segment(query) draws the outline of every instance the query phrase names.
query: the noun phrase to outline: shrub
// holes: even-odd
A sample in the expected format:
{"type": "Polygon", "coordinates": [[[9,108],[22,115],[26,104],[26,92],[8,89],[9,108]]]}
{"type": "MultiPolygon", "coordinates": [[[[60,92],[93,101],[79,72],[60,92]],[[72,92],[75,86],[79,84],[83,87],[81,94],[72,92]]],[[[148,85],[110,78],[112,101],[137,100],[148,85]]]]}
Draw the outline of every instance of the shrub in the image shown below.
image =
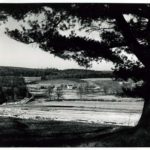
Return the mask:
{"type": "Polygon", "coordinates": [[[25,97],[26,97],[28,91],[27,90],[26,85],[23,78],[22,77],[6,76],[2,76],[4,77],[0,77],[0,86],[1,84],[0,91],[0,103],[12,101],[16,101],[17,99],[21,99],[25,97]]]}

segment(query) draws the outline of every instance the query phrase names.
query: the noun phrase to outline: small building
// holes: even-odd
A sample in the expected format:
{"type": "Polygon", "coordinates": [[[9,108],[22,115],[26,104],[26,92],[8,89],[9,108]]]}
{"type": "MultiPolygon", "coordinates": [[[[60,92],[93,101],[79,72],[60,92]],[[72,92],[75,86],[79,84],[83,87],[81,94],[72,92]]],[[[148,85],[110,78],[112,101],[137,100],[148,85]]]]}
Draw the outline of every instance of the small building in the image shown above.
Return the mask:
{"type": "Polygon", "coordinates": [[[72,85],[67,85],[67,87],[66,85],[67,89],[72,90],[74,86],[72,85]]]}

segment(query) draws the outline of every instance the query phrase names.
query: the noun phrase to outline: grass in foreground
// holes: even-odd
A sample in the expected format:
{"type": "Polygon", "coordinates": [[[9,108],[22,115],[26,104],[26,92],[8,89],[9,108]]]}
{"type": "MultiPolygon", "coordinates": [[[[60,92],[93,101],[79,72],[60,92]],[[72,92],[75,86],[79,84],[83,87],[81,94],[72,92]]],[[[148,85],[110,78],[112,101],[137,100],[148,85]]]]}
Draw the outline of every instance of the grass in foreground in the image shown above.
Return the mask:
{"type": "Polygon", "coordinates": [[[103,133],[107,132],[113,128],[109,126],[104,126],[96,124],[79,123],[75,122],[71,122],[53,121],[43,121],[27,119],[7,118],[0,117],[0,146],[11,147],[9,146],[20,147],[51,147],[74,146],[79,145],[89,139],[91,139],[97,135],[101,133],[103,134],[103,133]]]}
{"type": "Polygon", "coordinates": [[[150,146],[150,136],[148,131],[140,129],[126,127],[118,128],[114,126],[105,126],[97,124],[93,124],[74,122],[50,121],[52,120],[46,121],[34,120],[28,119],[24,119],[8,118],[0,117],[0,146],[3,147],[67,147],[105,147],[130,147],[135,146],[133,147],[140,146],[144,147],[146,146],[150,146]]]}

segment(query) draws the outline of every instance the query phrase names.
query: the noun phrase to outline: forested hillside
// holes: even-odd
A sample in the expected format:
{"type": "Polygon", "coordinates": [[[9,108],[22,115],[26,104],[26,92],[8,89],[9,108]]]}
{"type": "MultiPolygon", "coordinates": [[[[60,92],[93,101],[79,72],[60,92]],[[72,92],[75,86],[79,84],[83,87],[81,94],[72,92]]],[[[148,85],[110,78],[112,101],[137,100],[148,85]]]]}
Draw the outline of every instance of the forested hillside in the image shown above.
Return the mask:
{"type": "Polygon", "coordinates": [[[0,67],[0,76],[30,76],[28,77],[36,76],[40,76],[44,79],[61,78],[104,78],[113,77],[112,72],[113,71],[97,71],[91,70],[77,69],[73,69],[59,70],[54,68],[40,69],[30,68],[12,67],[0,67]]]}

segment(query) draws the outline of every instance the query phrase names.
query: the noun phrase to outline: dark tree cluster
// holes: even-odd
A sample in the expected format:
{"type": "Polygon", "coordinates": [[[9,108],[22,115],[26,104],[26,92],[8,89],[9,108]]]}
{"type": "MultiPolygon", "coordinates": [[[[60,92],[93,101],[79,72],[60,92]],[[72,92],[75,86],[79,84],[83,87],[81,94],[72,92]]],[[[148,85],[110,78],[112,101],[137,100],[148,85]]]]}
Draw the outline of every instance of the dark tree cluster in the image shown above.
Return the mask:
{"type": "Polygon", "coordinates": [[[22,99],[27,96],[28,90],[27,90],[25,82],[23,78],[21,77],[5,76],[1,76],[0,79],[0,103],[9,102],[17,101],[18,100],[22,99]]]}

